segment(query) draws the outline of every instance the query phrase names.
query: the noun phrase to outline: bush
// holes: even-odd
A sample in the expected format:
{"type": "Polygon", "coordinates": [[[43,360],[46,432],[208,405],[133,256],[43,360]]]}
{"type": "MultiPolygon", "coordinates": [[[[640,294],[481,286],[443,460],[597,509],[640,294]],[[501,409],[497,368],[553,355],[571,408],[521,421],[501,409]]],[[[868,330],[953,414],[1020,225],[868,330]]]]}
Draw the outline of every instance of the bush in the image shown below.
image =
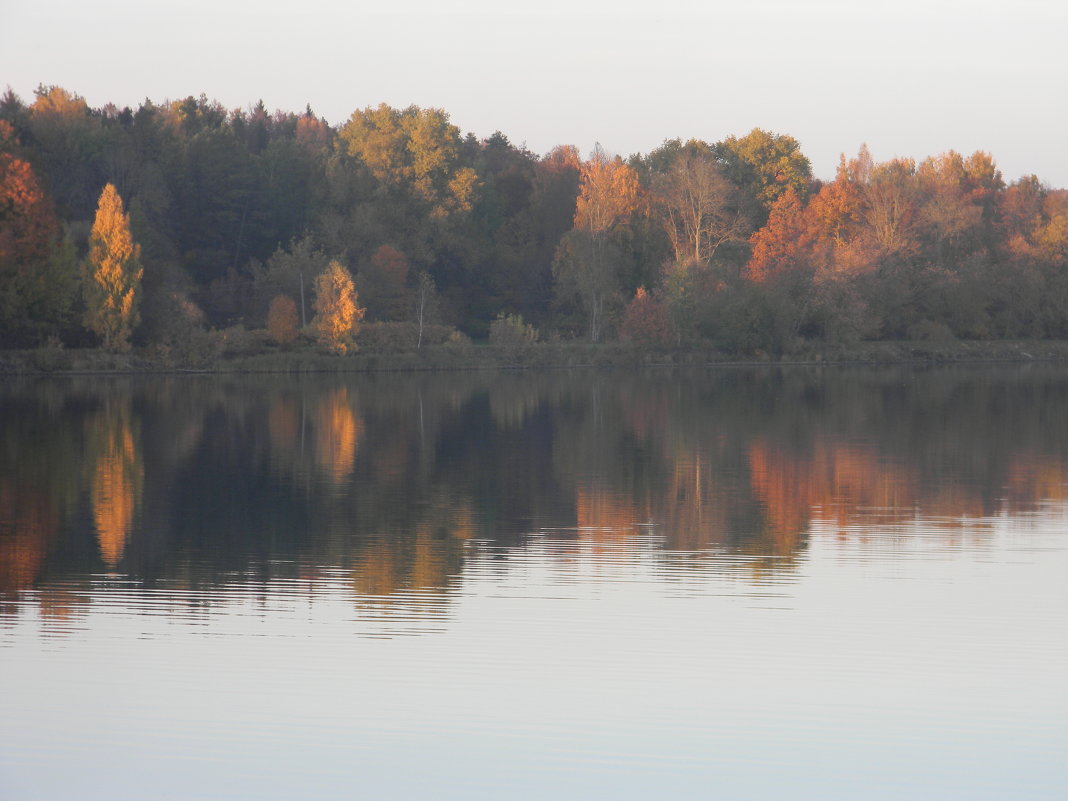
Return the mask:
{"type": "Polygon", "coordinates": [[[454,329],[451,330],[443,344],[447,348],[454,350],[464,351],[472,347],[472,343],[470,338],[462,332],[454,329]]]}
{"type": "Polygon", "coordinates": [[[944,323],[925,319],[912,324],[907,331],[907,335],[910,340],[935,343],[947,343],[956,341],[956,337],[950,328],[944,323]]]}
{"type": "Polygon", "coordinates": [[[502,313],[491,323],[489,331],[489,340],[492,345],[508,349],[514,349],[526,347],[536,342],[538,338],[538,331],[533,325],[526,323],[520,314],[506,315],[502,313]]]}
{"type": "Polygon", "coordinates": [[[666,304],[649,294],[644,287],[639,287],[633,299],[627,307],[620,329],[620,339],[642,346],[664,347],[670,345],[676,338],[666,304]]]}
{"type": "MultiPolygon", "coordinates": [[[[361,349],[371,352],[382,353],[411,352],[417,349],[418,337],[418,325],[414,322],[378,322],[362,324],[357,340],[361,349]]],[[[450,326],[438,325],[423,325],[423,346],[444,345],[455,332],[450,326]]]]}
{"type": "Polygon", "coordinates": [[[267,317],[267,330],[272,340],[278,345],[285,346],[296,340],[298,333],[298,317],[296,303],[287,295],[282,294],[275,297],[271,302],[267,317]]]}
{"type": "Polygon", "coordinates": [[[245,356],[260,353],[267,349],[267,333],[262,330],[248,331],[240,324],[208,334],[215,340],[217,351],[225,356],[245,356]]]}
{"type": "Polygon", "coordinates": [[[44,344],[31,351],[31,363],[36,369],[48,372],[58,370],[69,369],[71,361],[62,343],[57,336],[52,334],[44,344]]]}

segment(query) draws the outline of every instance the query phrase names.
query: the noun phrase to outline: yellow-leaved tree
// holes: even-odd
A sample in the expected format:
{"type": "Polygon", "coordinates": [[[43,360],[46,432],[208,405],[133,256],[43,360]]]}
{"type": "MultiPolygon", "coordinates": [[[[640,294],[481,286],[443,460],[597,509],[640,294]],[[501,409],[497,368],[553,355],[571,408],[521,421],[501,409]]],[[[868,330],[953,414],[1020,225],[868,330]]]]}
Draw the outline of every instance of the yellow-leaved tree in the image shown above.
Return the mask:
{"type": "Polygon", "coordinates": [[[363,318],[365,310],[357,305],[357,294],[351,274],[340,262],[332,259],[325,271],[315,279],[315,288],[316,296],[314,306],[316,313],[312,325],[317,334],[319,342],[337,353],[345,353],[352,342],[352,338],[358,330],[358,324],[363,318]]]}
{"type": "Polygon", "coordinates": [[[637,172],[618,157],[609,157],[598,145],[591,157],[581,168],[581,180],[574,218],[574,227],[560,242],[555,255],[552,269],[560,295],[576,297],[588,320],[590,341],[600,340],[610,301],[617,292],[621,262],[623,257],[616,235],[638,210],[641,202],[641,190],[637,172]]]}
{"type": "Polygon", "coordinates": [[[129,349],[131,335],[139,320],[138,308],[143,270],[140,260],[140,246],[134,243],[130,229],[129,215],[125,214],[122,200],[114,186],[108,183],[102,192],[90,236],[89,254],[85,267],[86,326],[101,337],[104,347],[112,351],[124,351],[129,349]]]}

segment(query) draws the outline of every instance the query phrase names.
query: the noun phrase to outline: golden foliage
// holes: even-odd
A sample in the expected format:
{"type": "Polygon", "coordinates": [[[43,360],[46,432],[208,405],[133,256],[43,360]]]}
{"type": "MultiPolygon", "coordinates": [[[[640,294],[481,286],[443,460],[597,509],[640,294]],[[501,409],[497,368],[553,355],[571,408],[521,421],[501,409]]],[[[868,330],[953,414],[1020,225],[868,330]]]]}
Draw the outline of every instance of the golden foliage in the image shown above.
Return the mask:
{"type": "Polygon", "coordinates": [[[358,323],[364,318],[365,310],[357,305],[358,298],[352,276],[344,266],[336,260],[332,260],[324,272],[315,279],[316,297],[314,307],[317,312],[312,324],[317,333],[319,342],[337,353],[345,353],[352,342],[352,338],[358,330],[358,323]]]}
{"type": "Polygon", "coordinates": [[[617,156],[611,159],[600,149],[582,166],[580,193],[576,206],[574,228],[587,230],[592,234],[604,234],[618,223],[626,221],[639,207],[640,186],[637,173],[617,156]]]}
{"type": "Polygon", "coordinates": [[[342,387],[329,395],[319,404],[317,418],[316,457],[319,465],[335,486],[339,484],[351,474],[354,465],[358,444],[363,431],[363,421],[355,413],[346,388],[342,387]]]}
{"type": "Polygon", "coordinates": [[[143,482],[143,470],[135,444],[132,430],[127,419],[123,416],[103,421],[105,437],[104,447],[96,460],[91,481],[91,503],[101,556],[108,566],[115,566],[121,559],[131,532],[143,482]]]}
{"type": "Polygon", "coordinates": [[[129,216],[124,213],[122,200],[114,186],[110,183],[105,186],[100,198],[90,237],[90,249],[86,269],[87,326],[102,338],[104,347],[110,350],[128,350],[130,337],[139,320],[138,309],[143,268],[140,263],[140,246],[134,243],[130,230],[129,216]]]}
{"type": "Polygon", "coordinates": [[[478,186],[478,174],[469,167],[460,166],[460,150],[462,141],[459,129],[449,122],[449,115],[441,109],[424,109],[414,106],[401,110],[382,104],[375,108],[367,108],[355,112],[339,132],[339,144],[349,155],[354,156],[367,166],[379,182],[404,187],[429,205],[430,216],[437,218],[470,211],[478,186]]]}
{"type": "Polygon", "coordinates": [[[54,115],[60,117],[84,117],[88,115],[90,110],[85,100],[75,93],[69,92],[61,87],[51,86],[44,89],[38,89],[34,102],[30,108],[31,114],[36,117],[47,115],[54,115]]]}

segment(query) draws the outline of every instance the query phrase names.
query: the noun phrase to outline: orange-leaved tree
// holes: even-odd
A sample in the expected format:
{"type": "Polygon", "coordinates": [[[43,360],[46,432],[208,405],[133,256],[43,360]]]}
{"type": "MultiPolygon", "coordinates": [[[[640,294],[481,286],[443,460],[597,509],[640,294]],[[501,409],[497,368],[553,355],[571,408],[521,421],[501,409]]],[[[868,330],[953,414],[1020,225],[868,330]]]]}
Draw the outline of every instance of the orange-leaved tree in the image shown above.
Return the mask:
{"type": "Polygon", "coordinates": [[[139,320],[138,308],[140,297],[143,268],[140,262],[140,246],[133,241],[130,229],[129,215],[124,212],[122,200],[114,186],[110,183],[105,186],[100,197],[94,223],[91,231],[89,255],[85,267],[86,325],[100,337],[105,348],[115,352],[129,349],[131,335],[139,320]]]}
{"type": "Polygon", "coordinates": [[[271,302],[267,317],[267,330],[272,340],[278,345],[288,345],[296,339],[298,332],[298,319],[296,303],[288,295],[279,294],[271,302]]]}
{"type": "Polygon", "coordinates": [[[358,330],[358,324],[363,318],[365,310],[357,305],[358,296],[350,273],[338,260],[332,260],[324,272],[315,279],[316,298],[314,305],[316,312],[312,325],[317,333],[319,342],[339,354],[344,354],[352,343],[352,338],[358,330]]]}
{"type": "Polygon", "coordinates": [[[617,228],[626,224],[639,207],[640,201],[639,179],[635,171],[618,157],[611,158],[598,146],[590,160],[582,166],[580,192],[576,205],[573,230],[560,241],[554,260],[553,270],[558,290],[563,294],[577,297],[587,317],[591,342],[600,340],[608,301],[617,291],[619,254],[611,236],[617,228]]]}
{"type": "Polygon", "coordinates": [[[811,251],[814,245],[813,226],[807,214],[804,202],[790,186],[772,203],[767,224],[750,236],[751,256],[746,269],[749,280],[761,282],[772,276],[811,265],[811,251]]]}

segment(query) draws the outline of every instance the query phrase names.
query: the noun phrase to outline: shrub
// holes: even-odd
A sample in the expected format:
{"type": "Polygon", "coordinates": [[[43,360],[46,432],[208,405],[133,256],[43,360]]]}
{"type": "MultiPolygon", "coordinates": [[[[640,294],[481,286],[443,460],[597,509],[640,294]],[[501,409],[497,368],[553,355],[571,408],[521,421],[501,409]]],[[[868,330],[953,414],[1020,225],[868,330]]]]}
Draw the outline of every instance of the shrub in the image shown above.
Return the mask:
{"type": "Polygon", "coordinates": [[[526,323],[520,314],[505,315],[501,313],[490,325],[489,334],[489,341],[494,346],[512,349],[526,347],[537,341],[538,337],[538,331],[533,325],[526,323]]]}
{"type": "Polygon", "coordinates": [[[924,319],[909,326],[907,333],[908,338],[913,341],[919,341],[935,343],[947,343],[956,341],[956,337],[953,332],[945,323],[924,319]]]}
{"type": "Polygon", "coordinates": [[[265,332],[261,329],[250,331],[239,324],[228,328],[211,332],[206,332],[209,337],[214,340],[215,346],[218,352],[226,356],[244,356],[253,355],[263,352],[267,345],[265,332]]]}
{"type": "Polygon", "coordinates": [[[292,343],[298,336],[298,316],[296,304],[288,295],[281,294],[275,297],[271,302],[267,318],[267,330],[271,338],[276,344],[284,346],[292,343]]]}
{"type": "Polygon", "coordinates": [[[620,330],[620,339],[639,345],[661,347],[670,345],[675,337],[674,331],[666,304],[649,294],[644,287],[639,287],[632,301],[628,304],[620,330]]]}
{"type": "Polygon", "coordinates": [[[450,349],[459,350],[465,350],[471,347],[472,343],[470,338],[462,332],[454,329],[449,333],[447,338],[443,344],[450,349]]]}
{"type": "MultiPolygon", "coordinates": [[[[362,324],[358,338],[360,348],[369,352],[390,353],[413,351],[417,349],[418,337],[418,324],[414,322],[378,322],[362,324]]],[[[456,331],[451,327],[443,325],[423,325],[423,346],[435,346],[445,344],[456,331]]]]}
{"type": "Polygon", "coordinates": [[[46,342],[35,349],[31,353],[31,363],[37,369],[48,372],[70,368],[70,359],[61,340],[55,335],[51,335],[46,342]]]}

